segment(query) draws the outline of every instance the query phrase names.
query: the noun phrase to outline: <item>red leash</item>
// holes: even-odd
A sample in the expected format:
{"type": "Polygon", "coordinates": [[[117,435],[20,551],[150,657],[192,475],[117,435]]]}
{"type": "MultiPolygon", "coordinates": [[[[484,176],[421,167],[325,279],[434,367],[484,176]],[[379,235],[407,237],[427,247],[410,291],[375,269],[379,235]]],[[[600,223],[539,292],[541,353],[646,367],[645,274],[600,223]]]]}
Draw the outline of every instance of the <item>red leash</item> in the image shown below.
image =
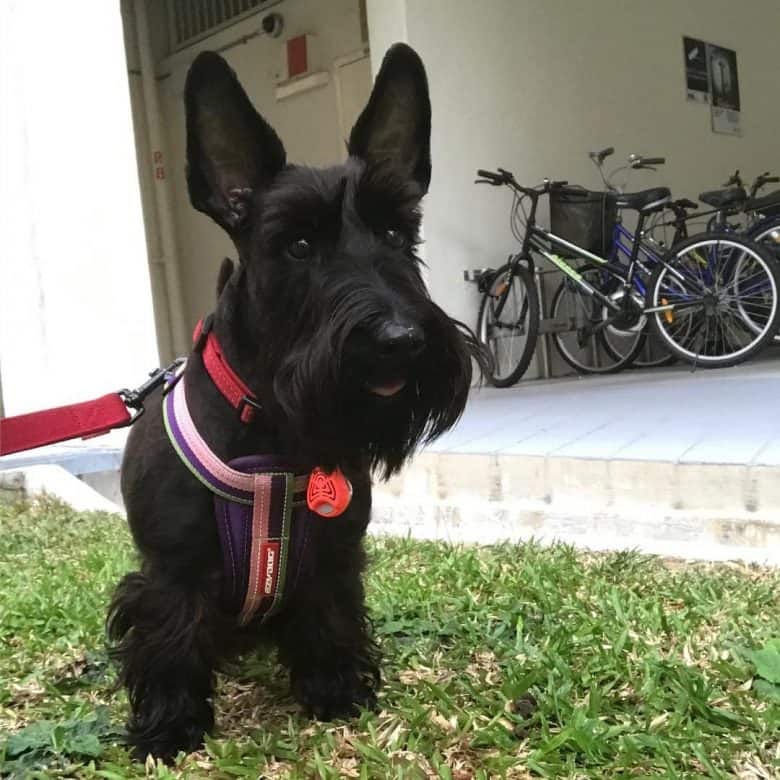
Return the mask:
{"type": "Polygon", "coordinates": [[[76,438],[91,438],[131,424],[144,412],[143,402],[147,395],[164,382],[167,376],[182,363],[180,359],[164,369],[158,369],[150,374],[150,378],[135,390],[122,390],[93,400],[0,419],[0,456],[10,454],[76,438]]]}
{"type": "Polygon", "coordinates": [[[113,392],[91,401],[73,404],[7,418],[0,419],[0,456],[30,449],[79,437],[86,438],[103,434],[115,428],[123,427],[131,422],[132,418],[121,395],[113,392]]]}
{"type": "MultiPolygon", "coordinates": [[[[135,390],[122,390],[93,400],[0,419],[0,456],[10,454],[77,438],[91,438],[131,424],[144,412],[143,402],[147,395],[163,383],[182,363],[184,359],[179,359],[166,368],[153,371],[147,381],[135,390]]],[[[209,315],[198,323],[194,335],[194,351],[201,352],[205,367],[212,380],[225,398],[237,411],[242,422],[250,424],[261,407],[255,395],[230,366],[215,335],[212,331],[213,316],[209,315]]]]}

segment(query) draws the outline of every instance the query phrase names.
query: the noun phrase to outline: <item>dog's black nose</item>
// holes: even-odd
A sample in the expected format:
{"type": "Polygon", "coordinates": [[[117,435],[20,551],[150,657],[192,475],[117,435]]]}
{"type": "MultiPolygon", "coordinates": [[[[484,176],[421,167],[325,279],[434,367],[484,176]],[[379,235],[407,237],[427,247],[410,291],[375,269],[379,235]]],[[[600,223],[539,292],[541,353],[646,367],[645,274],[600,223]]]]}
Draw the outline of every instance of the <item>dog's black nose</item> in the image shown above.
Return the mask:
{"type": "Polygon", "coordinates": [[[424,345],[424,333],[421,327],[412,323],[393,320],[383,324],[376,335],[376,347],[382,357],[412,357],[420,353],[424,345]]]}

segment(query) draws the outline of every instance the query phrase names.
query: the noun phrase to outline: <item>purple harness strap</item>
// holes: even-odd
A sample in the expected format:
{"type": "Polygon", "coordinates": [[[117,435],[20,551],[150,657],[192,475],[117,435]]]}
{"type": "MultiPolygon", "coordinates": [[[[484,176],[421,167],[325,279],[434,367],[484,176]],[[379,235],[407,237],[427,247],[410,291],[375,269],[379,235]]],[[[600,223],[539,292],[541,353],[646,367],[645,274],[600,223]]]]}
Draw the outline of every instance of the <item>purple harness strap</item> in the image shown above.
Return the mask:
{"type": "Polygon", "coordinates": [[[185,383],[180,372],[168,385],[163,404],[164,422],[171,443],[179,456],[195,477],[214,493],[215,511],[223,562],[223,599],[225,608],[237,615],[243,626],[259,613],[264,620],[280,610],[295,588],[307,558],[307,542],[312,520],[305,496],[309,473],[301,473],[276,456],[260,455],[237,458],[226,464],[217,457],[197,431],[186,403],[185,383]]]}

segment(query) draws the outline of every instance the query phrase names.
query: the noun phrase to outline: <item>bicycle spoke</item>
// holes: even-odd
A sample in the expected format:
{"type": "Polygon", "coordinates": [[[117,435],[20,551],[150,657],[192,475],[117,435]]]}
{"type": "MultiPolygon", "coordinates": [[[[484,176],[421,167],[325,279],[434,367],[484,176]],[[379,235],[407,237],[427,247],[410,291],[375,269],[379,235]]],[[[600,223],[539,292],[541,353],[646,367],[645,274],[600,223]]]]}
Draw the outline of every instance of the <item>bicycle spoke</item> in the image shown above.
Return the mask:
{"type": "Polygon", "coordinates": [[[748,357],[772,334],[770,330],[776,320],[778,308],[776,274],[761,251],[734,238],[721,237],[710,239],[703,236],[676,254],[678,275],[672,274],[667,266],[654,279],[653,308],[669,304],[669,309],[654,312],[651,316],[659,333],[676,352],[695,363],[701,360],[712,366],[732,364],[748,357]],[[695,290],[701,283],[703,290],[695,290]]]}

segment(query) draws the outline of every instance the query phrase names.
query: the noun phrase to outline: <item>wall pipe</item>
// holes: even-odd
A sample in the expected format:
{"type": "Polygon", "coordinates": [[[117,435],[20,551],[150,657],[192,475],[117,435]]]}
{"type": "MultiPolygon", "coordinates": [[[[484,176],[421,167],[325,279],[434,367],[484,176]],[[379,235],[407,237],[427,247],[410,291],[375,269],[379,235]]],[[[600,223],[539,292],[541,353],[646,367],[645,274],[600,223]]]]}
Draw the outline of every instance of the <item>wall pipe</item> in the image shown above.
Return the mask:
{"type": "Polygon", "coordinates": [[[154,192],[158,225],[160,237],[161,256],[157,261],[164,267],[168,317],[170,325],[170,340],[176,355],[188,354],[190,347],[190,339],[186,324],[176,242],[173,201],[166,155],[160,109],[145,0],[135,0],[134,6],[141,79],[150,155],[153,172],[154,192]]]}

